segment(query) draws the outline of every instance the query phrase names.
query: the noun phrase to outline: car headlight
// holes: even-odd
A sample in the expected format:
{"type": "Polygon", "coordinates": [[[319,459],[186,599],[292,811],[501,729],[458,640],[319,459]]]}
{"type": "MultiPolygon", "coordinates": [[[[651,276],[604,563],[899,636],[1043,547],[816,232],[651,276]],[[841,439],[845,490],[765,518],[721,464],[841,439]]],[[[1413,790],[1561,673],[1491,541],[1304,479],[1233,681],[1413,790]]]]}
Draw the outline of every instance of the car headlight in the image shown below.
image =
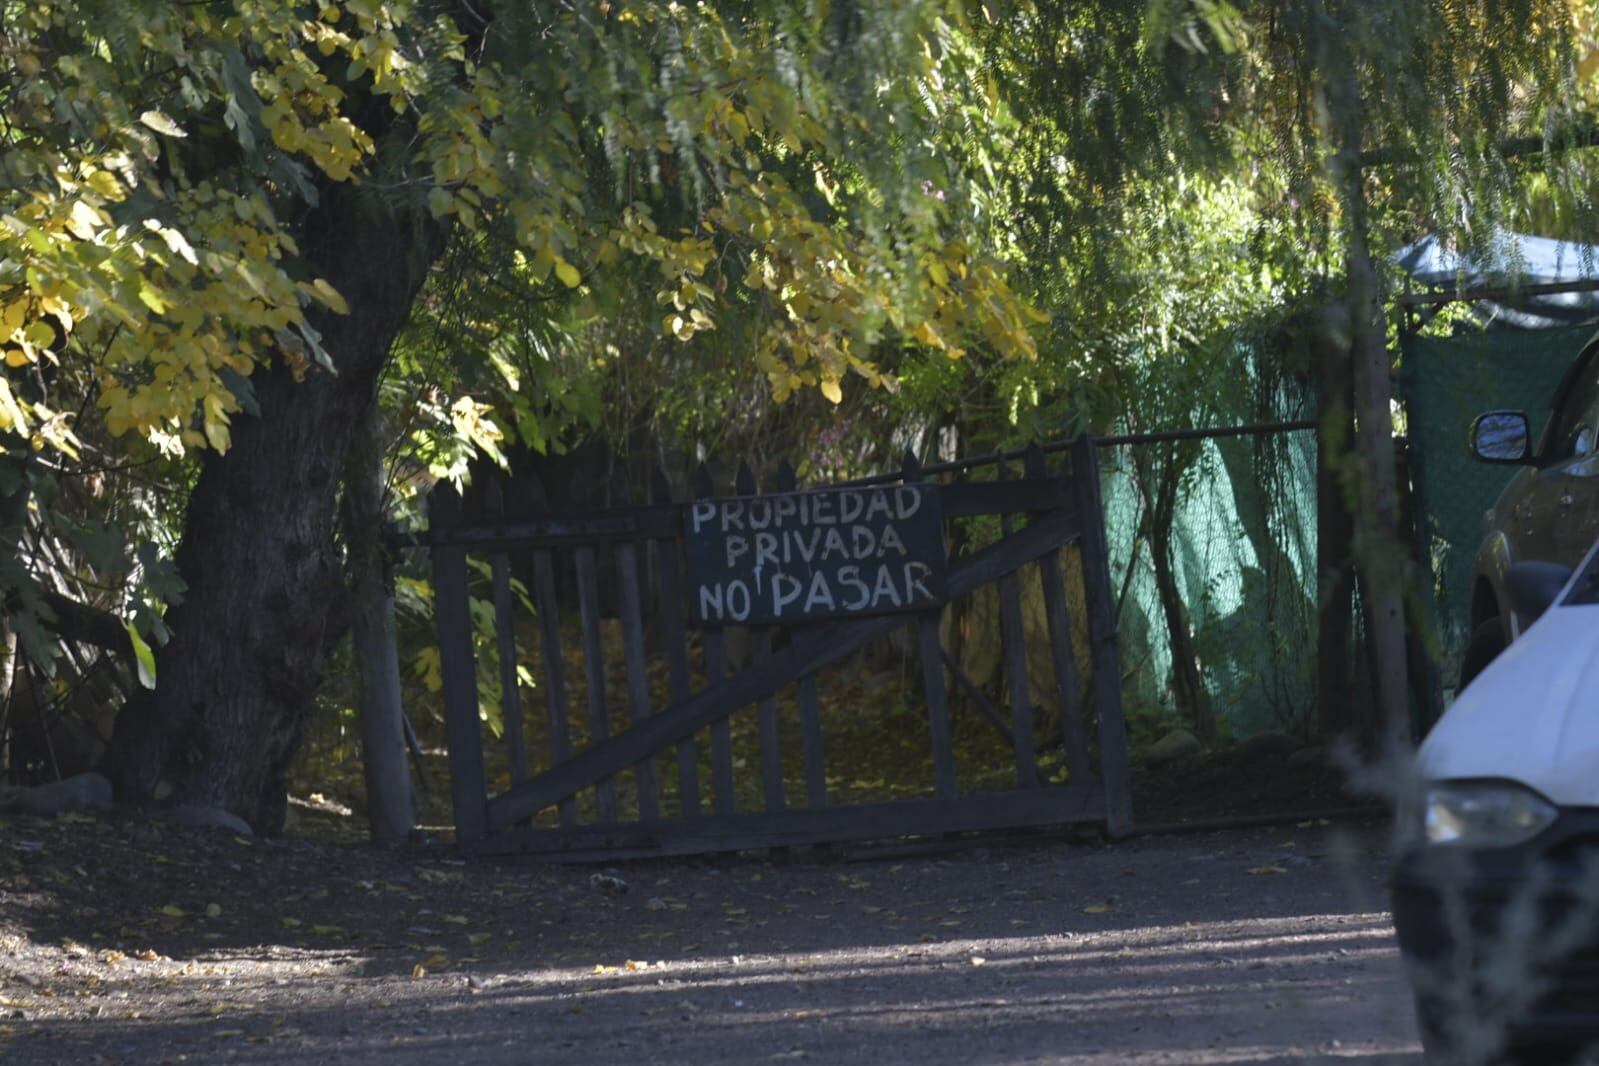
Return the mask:
{"type": "Polygon", "coordinates": [[[1427,786],[1424,808],[1425,839],[1432,845],[1482,848],[1511,847],[1536,837],[1555,820],[1558,813],[1554,806],[1534,791],[1514,783],[1485,781],[1440,783],[1427,786]]]}

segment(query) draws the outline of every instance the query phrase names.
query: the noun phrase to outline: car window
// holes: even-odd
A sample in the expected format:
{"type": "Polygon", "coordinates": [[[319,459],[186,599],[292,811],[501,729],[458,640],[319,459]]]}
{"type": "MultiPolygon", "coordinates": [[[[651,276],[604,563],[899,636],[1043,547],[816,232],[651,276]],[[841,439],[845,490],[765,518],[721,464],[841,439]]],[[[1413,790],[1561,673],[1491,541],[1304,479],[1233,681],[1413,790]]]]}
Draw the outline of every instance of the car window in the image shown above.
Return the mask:
{"type": "Polygon", "coordinates": [[[1544,457],[1548,461],[1559,461],[1588,455],[1595,449],[1596,430],[1599,426],[1599,358],[1594,357],[1599,353],[1590,352],[1572,388],[1559,400],[1554,413],[1544,457]]]}

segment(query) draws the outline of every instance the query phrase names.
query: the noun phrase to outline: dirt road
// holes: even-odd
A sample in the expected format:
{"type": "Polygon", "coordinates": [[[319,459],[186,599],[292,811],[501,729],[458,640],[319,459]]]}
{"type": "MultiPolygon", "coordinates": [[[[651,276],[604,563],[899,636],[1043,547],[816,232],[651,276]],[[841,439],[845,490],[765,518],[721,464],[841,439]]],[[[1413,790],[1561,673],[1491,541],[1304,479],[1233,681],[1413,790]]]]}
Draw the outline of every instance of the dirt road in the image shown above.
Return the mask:
{"type": "Polygon", "coordinates": [[[1135,840],[1112,847],[1058,842],[971,850],[937,857],[774,863],[748,860],[627,865],[596,881],[593,870],[447,861],[296,842],[251,841],[127,820],[47,822],[18,818],[0,822],[0,1060],[10,1062],[473,1063],[1117,1063],[1419,1062],[1413,1018],[1383,904],[1384,831],[1320,826],[1135,840]]]}

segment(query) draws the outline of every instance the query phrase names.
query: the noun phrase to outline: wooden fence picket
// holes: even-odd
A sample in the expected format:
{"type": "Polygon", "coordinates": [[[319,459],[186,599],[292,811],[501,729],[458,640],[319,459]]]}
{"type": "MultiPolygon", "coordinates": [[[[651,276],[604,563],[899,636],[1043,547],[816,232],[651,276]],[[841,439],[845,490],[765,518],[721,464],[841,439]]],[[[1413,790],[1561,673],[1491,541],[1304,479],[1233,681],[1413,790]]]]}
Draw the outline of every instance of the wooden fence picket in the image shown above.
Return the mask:
{"type": "MultiPolygon", "coordinates": [[[[733,751],[730,721],[725,717],[711,723],[710,728],[714,811],[725,816],[734,813],[736,806],[733,751]]],[[[706,627],[703,638],[704,660],[708,686],[714,685],[726,676],[725,636],[720,626],[706,627]]],[[[694,478],[694,495],[698,500],[716,496],[712,474],[703,462],[696,470],[694,478]]]]}
{"type": "MultiPolygon", "coordinates": [[[[659,593],[663,624],[662,629],[668,667],[669,696],[674,704],[689,698],[691,684],[678,541],[659,542],[658,563],[659,593]]],[[[677,753],[680,805],[683,816],[695,817],[701,812],[698,749],[691,735],[678,742],[677,753]]],[[[665,472],[657,468],[652,479],[651,502],[658,505],[672,504],[672,490],[665,472]]]]}
{"type": "Polygon", "coordinates": [[[654,471],[644,505],[617,478],[605,508],[596,508],[586,474],[573,476],[569,502],[553,507],[536,476],[485,486],[481,515],[466,516],[459,495],[442,485],[429,498],[429,526],[457,839],[467,848],[589,860],[815,844],[909,834],[925,835],[1094,820],[1120,835],[1131,825],[1130,785],[1102,513],[1092,441],[1073,445],[1069,472],[1053,476],[1040,450],[927,470],[909,453],[897,474],[802,491],[790,463],[775,468],[775,493],[760,496],[754,470],[741,464],[729,496],[720,496],[706,463],[694,472],[689,500],[676,501],[665,471],[654,471]],[[931,754],[931,798],[872,804],[836,804],[829,794],[818,672],[905,625],[915,627],[931,754]],[[485,767],[473,642],[469,552],[488,556],[510,786],[491,796],[485,767]],[[989,585],[997,585],[1009,716],[1004,716],[943,646],[943,606],[989,585]],[[1043,784],[1037,759],[1036,714],[1024,631],[1023,592],[1035,571],[1040,581],[1067,774],[1065,785],[1043,784]],[[948,687],[951,676],[1015,753],[1015,790],[961,792],[948,687]],[[516,614],[530,600],[539,634],[534,687],[542,692],[549,725],[548,749],[532,767],[522,708],[516,614]],[[1059,551],[1075,539],[1081,548],[1096,746],[1090,748],[1059,551]],[[580,636],[587,712],[586,740],[574,743],[562,646],[561,598],[571,594],[580,636]],[[731,718],[752,712],[759,751],[760,799],[756,809],[739,810],[731,718]],[[948,561],[946,523],[984,514],[1000,516],[1000,540],[948,561]],[[789,795],[784,777],[782,692],[793,686],[805,796],[789,795]],[[748,630],[754,661],[734,669],[727,662],[728,625],[748,630]],[[995,479],[939,481],[928,476],[974,465],[997,466],[995,479]],[[608,700],[606,650],[619,654],[617,707],[614,723],[608,700]],[[676,804],[656,764],[670,752],[675,755],[676,804]],[[689,629],[697,629],[704,683],[696,690],[689,629]],[[531,561],[528,596],[517,595],[512,570],[531,561]],[[619,803],[617,777],[636,782],[637,805],[619,803]],[[581,825],[578,801],[593,789],[595,822],[581,825]],[[708,734],[709,793],[702,794],[701,737],[708,734]],[[664,706],[649,670],[665,662],[664,706]],[[1004,462],[1023,458],[1022,475],[1013,479],[1004,462]],[[621,642],[605,640],[613,624],[621,642]]]}
{"type": "MultiPolygon", "coordinates": [[[[607,702],[601,608],[595,547],[584,542],[574,550],[574,568],[577,582],[586,688],[588,700],[590,743],[596,746],[610,737],[607,702]]],[[[615,824],[618,816],[615,786],[611,776],[595,783],[598,820],[601,825],[615,824]]],[[[586,471],[579,470],[572,480],[571,498],[587,502],[591,486],[586,471]]]]}

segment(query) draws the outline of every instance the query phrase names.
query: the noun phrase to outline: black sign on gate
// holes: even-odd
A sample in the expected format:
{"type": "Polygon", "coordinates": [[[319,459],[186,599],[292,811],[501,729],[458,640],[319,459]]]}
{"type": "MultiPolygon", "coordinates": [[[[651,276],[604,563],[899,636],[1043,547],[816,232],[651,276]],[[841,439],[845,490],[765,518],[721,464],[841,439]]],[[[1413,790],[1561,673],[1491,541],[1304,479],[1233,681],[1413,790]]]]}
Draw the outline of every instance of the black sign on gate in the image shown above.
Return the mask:
{"type": "Polygon", "coordinates": [[[936,485],[913,484],[870,488],[847,488],[695,501],[685,509],[686,543],[693,613],[698,622],[709,625],[793,623],[834,616],[924,610],[945,602],[945,555],[939,492],[936,485]]]}

